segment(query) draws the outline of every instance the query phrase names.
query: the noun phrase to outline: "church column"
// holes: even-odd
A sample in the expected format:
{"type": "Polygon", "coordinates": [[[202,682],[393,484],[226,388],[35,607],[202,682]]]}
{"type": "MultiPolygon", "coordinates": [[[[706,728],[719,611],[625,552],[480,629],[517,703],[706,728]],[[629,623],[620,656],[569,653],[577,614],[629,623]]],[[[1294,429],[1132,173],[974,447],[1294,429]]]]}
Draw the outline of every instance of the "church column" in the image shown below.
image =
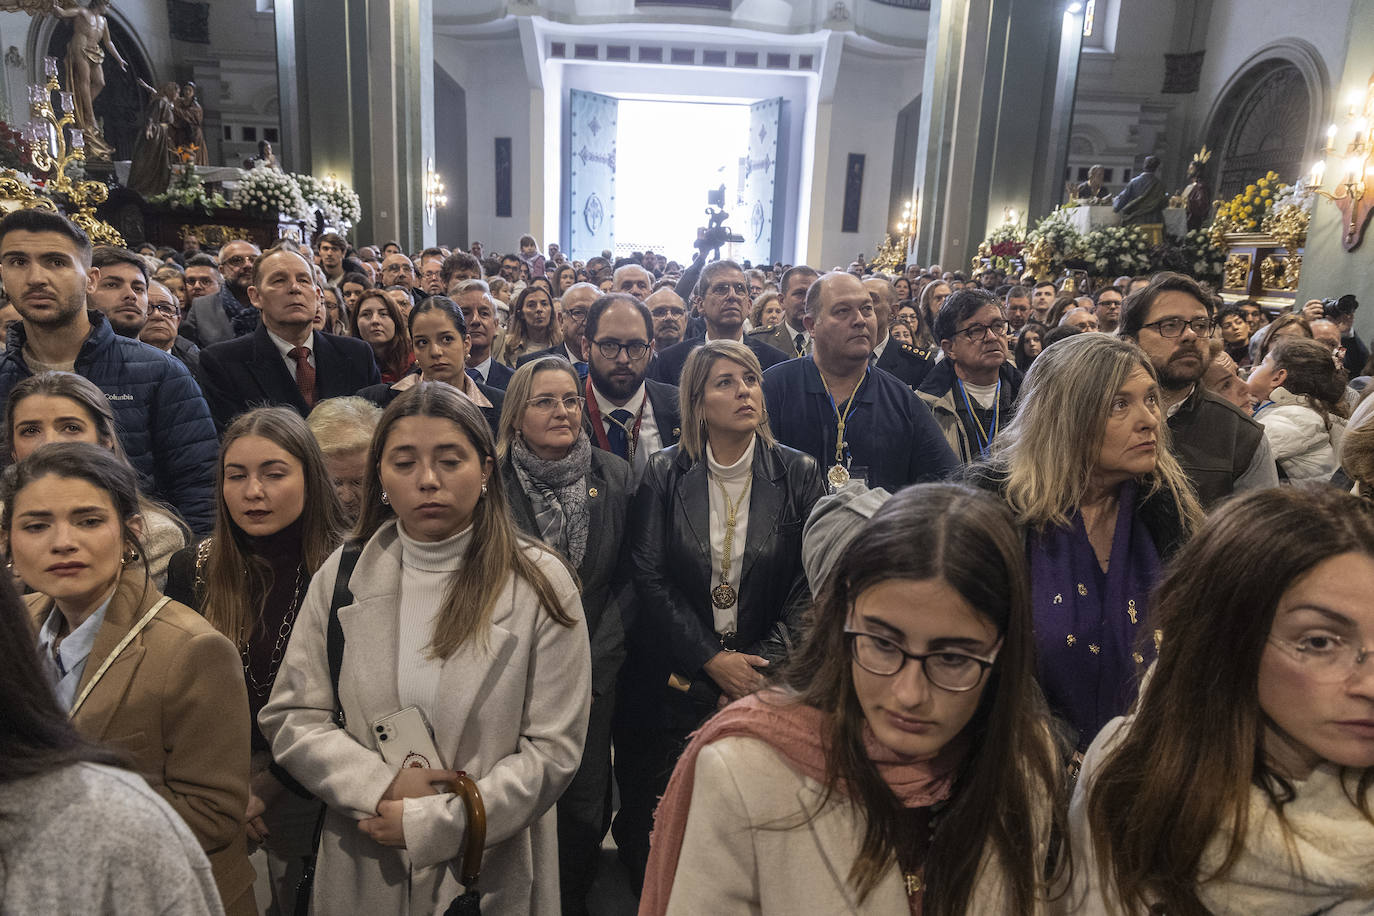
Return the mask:
{"type": "Polygon", "coordinates": [[[319,7],[300,0],[276,0],[278,58],[283,138],[282,163],[288,169],[323,176],[331,172],[357,189],[363,205],[363,219],[354,232],[359,241],[395,239],[408,251],[434,243],[434,228],[425,221],[423,191],[425,163],[434,148],[433,123],[426,113],[433,111],[432,0],[345,0],[322,15],[319,7]]]}
{"type": "Polygon", "coordinates": [[[947,270],[966,270],[980,242],[1013,208],[1021,221],[1048,213],[1061,197],[1081,41],[1082,11],[1067,13],[1065,0],[936,0],[931,9],[921,116],[924,129],[918,144],[916,170],[920,220],[913,260],[925,265],[938,262],[947,270]]]}

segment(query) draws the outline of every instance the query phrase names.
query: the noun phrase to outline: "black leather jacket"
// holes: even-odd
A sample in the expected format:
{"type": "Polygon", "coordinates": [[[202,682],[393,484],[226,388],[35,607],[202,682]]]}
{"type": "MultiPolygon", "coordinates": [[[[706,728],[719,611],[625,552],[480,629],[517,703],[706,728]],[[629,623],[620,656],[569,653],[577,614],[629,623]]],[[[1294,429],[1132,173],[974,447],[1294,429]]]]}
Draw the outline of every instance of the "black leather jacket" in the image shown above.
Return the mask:
{"type": "MultiPolygon", "coordinates": [[[[710,593],[713,586],[709,523],[709,483],[705,460],[692,461],[675,445],[652,456],[631,507],[626,539],[638,601],[637,614],[627,625],[628,655],[622,677],[618,712],[624,722],[647,726],[694,727],[713,707],[719,691],[702,666],[723,649],[715,631],[710,593]],[[667,685],[672,673],[693,682],[692,695],[667,685]]],[[[790,648],[809,594],[801,562],[802,529],[814,504],[825,492],[819,467],[811,456],[781,445],[765,446],[760,439],[755,446],[747,532],[744,550],[735,648],[780,663],[790,648]]]]}

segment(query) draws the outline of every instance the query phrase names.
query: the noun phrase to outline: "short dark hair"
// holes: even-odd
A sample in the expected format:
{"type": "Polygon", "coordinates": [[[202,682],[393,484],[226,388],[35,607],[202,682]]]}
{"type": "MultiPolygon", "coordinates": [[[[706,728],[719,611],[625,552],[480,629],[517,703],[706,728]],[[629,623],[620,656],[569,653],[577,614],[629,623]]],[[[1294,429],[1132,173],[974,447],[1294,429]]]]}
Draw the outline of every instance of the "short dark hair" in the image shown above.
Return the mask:
{"type": "Polygon", "coordinates": [[[333,232],[326,232],[316,239],[316,245],[328,243],[344,252],[349,252],[349,246],[347,242],[340,234],[333,232]]]}
{"type": "Polygon", "coordinates": [[[713,279],[716,275],[727,270],[733,270],[743,273],[743,269],[738,262],[728,259],[721,259],[706,264],[701,271],[697,282],[692,292],[692,297],[704,299],[705,293],[713,279]]]}
{"type": "Polygon", "coordinates": [[[1244,321],[1244,314],[1238,305],[1229,305],[1217,311],[1215,319],[1218,323],[1227,317],[1237,317],[1244,321]]]}
{"type": "Polygon", "coordinates": [[[1013,285],[1005,291],[1005,300],[1010,300],[1014,298],[1030,298],[1030,291],[1025,286],[1019,285],[1013,285]]]}
{"type": "Polygon", "coordinates": [[[597,333],[601,316],[608,308],[617,303],[631,304],[644,320],[646,328],[646,340],[650,341],[654,339],[652,312],[638,297],[624,293],[607,293],[596,299],[589,309],[584,328],[584,336],[589,341],[593,340],[597,333]]]}
{"type": "Polygon", "coordinates": [[[0,219],[0,244],[8,233],[13,231],[42,232],[52,232],[60,234],[71,240],[75,245],[83,265],[89,267],[91,262],[92,248],[90,240],[85,231],[59,214],[47,210],[37,209],[18,209],[0,219]]]}
{"type": "Polygon", "coordinates": [[[441,278],[445,286],[451,283],[454,275],[459,269],[476,272],[478,280],[485,276],[481,263],[476,257],[465,251],[456,251],[443,260],[441,267],[441,278]]]}
{"type": "Polygon", "coordinates": [[[953,339],[960,323],[967,320],[988,305],[999,306],[997,299],[991,292],[976,288],[971,289],[965,288],[950,295],[943,303],[935,319],[933,330],[937,343],[953,339]]]}
{"type": "Polygon", "coordinates": [[[793,278],[803,276],[810,276],[812,285],[820,275],[818,271],[808,265],[803,264],[791,267],[783,272],[779,282],[780,286],[779,293],[785,295],[793,278]]]}
{"type": "Polygon", "coordinates": [[[1161,164],[1160,158],[1150,155],[1145,158],[1142,168],[1143,171],[1150,172],[1157,170],[1161,164]]]}
{"type": "Polygon", "coordinates": [[[1038,289],[1047,286],[1057,289],[1053,281],[1046,280],[1044,281],[1040,281],[1035,283],[1033,289],[1038,289]]]}
{"type": "Polygon", "coordinates": [[[1206,308],[1209,318],[1214,312],[1213,298],[1193,278],[1180,273],[1163,271],[1150,278],[1147,286],[1127,296],[1123,301],[1118,332],[1120,336],[1135,339],[1144,324],[1153,304],[1163,292],[1181,292],[1191,296],[1206,308]]]}
{"type": "Polygon", "coordinates": [[[1095,303],[1100,302],[1100,297],[1104,294],[1110,292],[1122,296],[1121,291],[1112,286],[1107,286],[1096,293],[1093,297],[1095,303]]]}
{"type": "Polygon", "coordinates": [[[1044,333],[1041,338],[1042,350],[1060,341],[1078,334],[1085,333],[1082,328],[1074,325],[1059,325],[1044,333]]]}
{"type": "Polygon", "coordinates": [[[374,285],[367,275],[357,272],[347,272],[342,277],[338,285],[341,289],[343,285],[353,283],[362,286],[364,290],[374,289],[374,285]]]}
{"type": "Polygon", "coordinates": [[[194,267],[210,267],[218,274],[219,268],[215,259],[208,254],[198,253],[188,258],[185,265],[187,269],[194,267]]]}
{"type": "Polygon", "coordinates": [[[506,260],[513,260],[518,263],[522,261],[519,255],[514,253],[508,253],[501,256],[501,261],[503,265],[506,260]]]}
{"type": "Polygon", "coordinates": [[[91,260],[91,267],[101,268],[117,264],[125,264],[135,267],[141,274],[146,285],[148,278],[148,274],[146,262],[143,258],[124,248],[112,246],[99,246],[94,249],[91,260]]]}

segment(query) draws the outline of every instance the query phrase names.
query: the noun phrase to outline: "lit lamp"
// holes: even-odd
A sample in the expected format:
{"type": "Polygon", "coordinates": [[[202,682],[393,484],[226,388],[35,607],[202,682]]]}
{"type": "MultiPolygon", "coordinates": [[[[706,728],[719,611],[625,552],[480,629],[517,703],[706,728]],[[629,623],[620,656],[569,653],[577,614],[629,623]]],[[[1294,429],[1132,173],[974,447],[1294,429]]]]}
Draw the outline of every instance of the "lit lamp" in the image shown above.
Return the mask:
{"type": "Polygon", "coordinates": [[[435,222],[437,208],[447,206],[447,198],[444,193],[445,187],[438,173],[434,171],[432,157],[427,157],[424,181],[424,205],[428,224],[432,226],[435,222]]]}
{"type": "Polygon", "coordinates": [[[1374,172],[1371,156],[1374,152],[1374,129],[1370,128],[1374,115],[1374,77],[1363,92],[1354,91],[1348,96],[1344,130],[1334,123],[1326,129],[1321,159],[1314,163],[1307,176],[1310,190],[1335,204],[1342,214],[1342,244],[1346,251],[1354,251],[1361,245],[1374,205],[1374,187],[1369,186],[1368,179],[1374,172]],[[1334,179],[1332,190],[1325,190],[1322,186],[1329,170],[1334,179]],[[1347,138],[1343,149],[1339,149],[1338,137],[1347,138]]]}

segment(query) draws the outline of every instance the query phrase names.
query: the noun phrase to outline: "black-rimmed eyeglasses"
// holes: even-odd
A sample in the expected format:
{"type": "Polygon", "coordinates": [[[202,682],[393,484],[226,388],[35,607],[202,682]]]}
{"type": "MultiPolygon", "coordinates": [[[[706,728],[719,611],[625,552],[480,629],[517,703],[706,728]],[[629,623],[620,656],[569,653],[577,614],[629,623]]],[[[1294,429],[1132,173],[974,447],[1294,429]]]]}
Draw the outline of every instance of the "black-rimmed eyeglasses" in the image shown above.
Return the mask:
{"type": "Polygon", "coordinates": [[[649,344],[642,341],[635,341],[624,343],[609,339],[598,340],[593,342],[604,359],[613,360],[617,358],[622,350],[626,352],[628,358],[632,361],[642,358],[649,351],[649,344]]]}
{"type": "Polygon", "coordinates": [[[845,630],[845,634],[850,638],[852,655],[856,663],[866,671],[879,676],[888,677],[898,675],[909,659],[919,663],[927,680],[935,686],[951,692],[965,692],[976,688],[995,661],[998,652],[995,648],[991,656],[983,657],[961,652],[943,651],[920,654],[909,652],[891,640],[861,631],[845,630]]]}
{"type": "Polygon", "coordinates": [[[1215,324],[1211,318],[1201,317],[1190,321],[1179,318],[1167,318],[1142,325],[1142,328],[1151,328],[1163,338],[1173,338],[1181,336],[1185,326],[1190,327],[1199,338],[1209,336],[1215,324]]]}

